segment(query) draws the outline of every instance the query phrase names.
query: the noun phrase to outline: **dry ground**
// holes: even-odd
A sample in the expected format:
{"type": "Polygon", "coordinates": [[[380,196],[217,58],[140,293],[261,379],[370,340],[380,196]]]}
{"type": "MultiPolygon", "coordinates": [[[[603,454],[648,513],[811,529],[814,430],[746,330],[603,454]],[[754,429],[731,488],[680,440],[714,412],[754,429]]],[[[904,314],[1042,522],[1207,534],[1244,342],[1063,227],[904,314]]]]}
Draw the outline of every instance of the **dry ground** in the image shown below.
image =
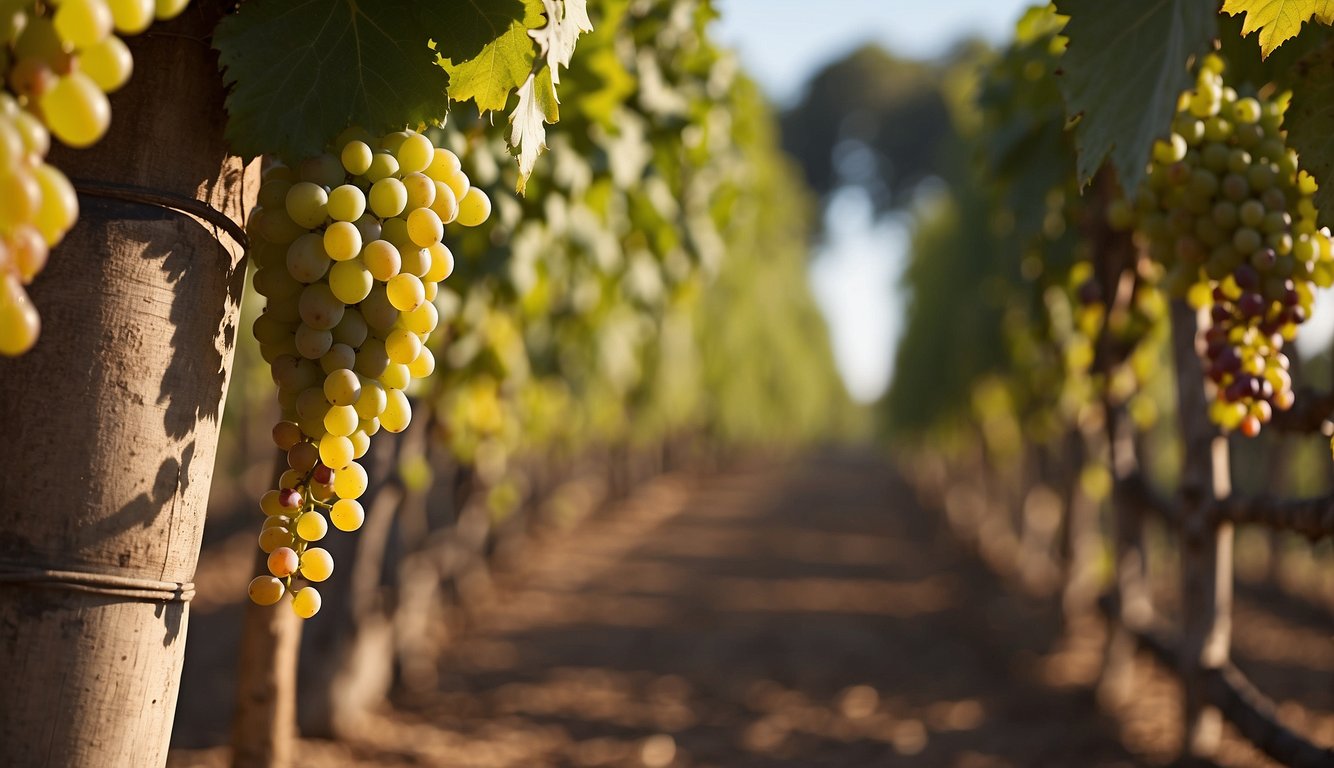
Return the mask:
{"type": "MultiPolygon", "coordinates": [[[[1092,698],[1102,628],[1088,621],[1063,637],[1056,605],[1011,591],[950,537],[937,513],[920,510],[906,484],[882,461],[855,453],[744,467],[722,475],[662,477],[583,528],[537,547],[522,567],[502,579],[498,599],[475,617],[467,632],[443,652],[440,685],[398,699],[346,743],[306,741],[301,750],[301,766],[475,766],[479,768],[569,766],[942,766],[950,768],[1104,767],[1166,764],[1176,751],[1177,689],[1168,674],[1141,660],[1142,695],[1120,712],[1102,714],[1092,698]]],[[[1269,594],[1242,595],[1236,619],[1240,665],[1266,691],[1285,701],[1284,716],[1334,744],[1334,619],[1328,611],[1269,594]]],[[[213,605],[193,622],[177,742],[172,768],[226,765],[225,733],[230,692],[223,687],[238,611],[213,605]]],[[[1222,763],[1235,766],[1268,765],[1230,736],[1222,763]]]]}

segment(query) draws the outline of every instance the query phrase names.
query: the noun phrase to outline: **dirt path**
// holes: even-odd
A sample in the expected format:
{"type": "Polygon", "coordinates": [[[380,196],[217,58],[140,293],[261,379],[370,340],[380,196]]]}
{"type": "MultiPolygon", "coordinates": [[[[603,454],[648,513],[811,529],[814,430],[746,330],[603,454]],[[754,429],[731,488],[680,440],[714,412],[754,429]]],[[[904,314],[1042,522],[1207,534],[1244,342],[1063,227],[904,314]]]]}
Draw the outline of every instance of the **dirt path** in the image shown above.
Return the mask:
{"type": "MultiPolygon", "coordinates": [[[[1070,648],[1058,648],[1059,620],[1053,607],[1011,592],[948,536],[936,514],[919,511],[908,488],[881,463],[865,456],[827,458],[747,469],[707,478],[667,477],[653,483],[615,511],[534,556],[501,584],[501,596],[443,656],[439,685],[398,699],[394,710],[365,723],[365,732],[346,744],[309,742],[302,752],[303,766],[573,766],[947,766],[951,768],[1129,767],[1170,753],[1172,692],[1164,674],[1150,680],[1154,700],[1117,721],[1099,714],[1088,688],[1098,665],[1096,630],[1070,648]]],[[[174,768],[222,764],[217,750],[177,753],[174,768]]]]}

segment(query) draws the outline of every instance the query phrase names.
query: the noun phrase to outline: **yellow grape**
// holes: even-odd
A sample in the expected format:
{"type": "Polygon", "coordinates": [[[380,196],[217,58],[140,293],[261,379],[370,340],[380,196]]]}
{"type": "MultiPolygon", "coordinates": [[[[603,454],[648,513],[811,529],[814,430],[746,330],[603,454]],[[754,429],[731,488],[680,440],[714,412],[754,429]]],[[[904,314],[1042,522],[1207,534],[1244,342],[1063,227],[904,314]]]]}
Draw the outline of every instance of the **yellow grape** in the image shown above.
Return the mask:
{"type": "Polygon", "coordinates": [[[57,78],[53,86],[40,97],[39,101],[42,112],[52,133],[67,145],[78,148],[90,146],[104,135],[110,122],[110,105],[105,95],[88,75],[79,70],[57,78]]]}
{"type": "Polygon", "coordinates": [[[354,460],[362,458],[368,452],[370,445],[370,436],[362,429],[358,429],[352,433],[349,437],[354,447],[354,451],[353,456],[354,460]]]}
{"type": "Polygon", "coordinates": [[[321,439],[319,445],[319,459],[327,466],[337,471],[348,465],[353,459],[354,448],[350,440],[345,436],[326,434],[321,439]]]}
{"type": "Polygon", "coordinates": [[[345,304],[355,304],[364,300],[372,290],[374,283],[373,275],[360,259],[336,262],[329,271],[328,280],[329,288],[337,299],[345,304]]]}
{"type": "Polygon", "coordinates": [[[330,514],[330,518],[333,524],[338,530],[348,532],[357,530],[363,525],[365,514],[362,506],[356,499],[341,499],[333,504],[330,514]]]}
{"type": "Polygon", "coordinates": [[[405,209],[407,202],[407,190],[403,183],[396,178],[388,177],[375,182],[372,186],[368,197],[369,207],[374,214],[382,219],[386,219],[398,216],[405,209]]]}
{"type": "Polygon", "coordinates": [[[269,490],[262,495],[260,502],[260,508],[267,516],[271,516],[285,514],[287,509],[282,506],[280,500],[280,492],[277,490],[269,490]]]}
{"type": "Polygon", "coordinates": [[[34,345],[40,332],[40,317],[23,287],[11,276],[0,276],[0,318],[0,355],[15,356],[25,353],[34,345]]]}
{"type": "Polygon", "coordinates": [[[340,154],[341,162],[348,173],[354,176],[360,176],[366,174],[372,165],[373,153],[370,147],[364,141],[354,140],[345,144],[340,154]]]}
{"type": "Polygon", "coordinates": [[[169,20],[177,16],[185,9],[188,4],[189,0],[155,0],[155,17],[161,21],[169,20]]]}
{"type": "Polygon", "coordinates": [[[398,364],[407,364],[412,362],[418,355],[422,349],[421,338],[411,331],[404,329],[398,329],[391,332],[385,340],[385,348],[391,362],[398,364]]]}
{"type": "Polygon", "coordinates": [[[76,49],[86,49],[94,46],[110,34],[113,27],[113,15],[105,0],[61,0],[53,19],[55,30],[61,39],[76,49]]]}
{"type": "Polygon", "coordinates": [[[272,576],[258,576],[251,581],[248,587],[249,598],[258,605],[265,606],[276,604],[284,595],[285,589],[283,582],[272,576]]]}
{"type": "Polygon", "coordinates": [[[457,218],[458,210],[458,202],[457,197],[451,188],[442,181],[434,181],[436,193],[433,201],[429,207],[437,214],[443,223],[447,224],[452,222],[457,218]]]}
{"type": "Polygon", "coordinates": [[[460,199],[457,223],[467,227],[473,227],[482,224],[489,218],[491,211],[491,202],[489,198],[480,188],[472,187],[460,199]]]}
{"type": "Polygon", "coordinates": [[[375,240],[362,247],[361,259],[374,278],[383,282],[389,280],[400,272],[402,259],[396,247],[384,240],[375,240]]]}
{"type": "Polygon", "coordinates": [[[387,404],[380,417],[381,424],[385,430],[395,433],[403,431],[408,425],[411,419],[411,407],[406,396],[399,389],[391,389],[386,392],[387,398],[387,404]]]}
{"type": "Polygon", "coordinates": [[[404,138],[394,152],[395,156],[399,163],[401,174],[406,175],[425,171],[433,162],[435,149],[428,138],[418,133],[413,133],[404,138]]]}
{"type": "Polygon", "coordinates": [[[407,365],[403,364],[392,363],[386,366],[385,371],[380,375],[381,382],[392,390],[401,390],[406,388],[412,379],[407,365]]]}
{"type": "Polygon", "coordinates": [[[295,529],[297,537],[308,542],[319,541],[327,534],[328,524],[323,515],[316,511],[310,511],[302,514],[296,518],[295,529]]]}
{"type": "Polygon", "coordinates": [[[115,35],[109,35],[99,43],[82,51],[80,55],[80,64],[82,71],[86,72],[103,92],[110,93],[117,91],[129,80],[133,70],[133,58],[129,49],[123,41],[115,35]]]}
{"type": "Polygon", "coordinates": [[[42,193],[42,203],[36,218],[36,224],[47,245],[55,245],[74,223],[77,218],[79,209],[77,196],[72,185],[61,171],[50,165],[41,163],[36,169],[34,174],[42,193]]]}
{"type": "Polygon", "coordinates": [[[370,165],[363,176],[373,184],[383,179],[391,177],[399,173],[398,161],[388,152],[374,152],[370,165]]]}
{"type": "Polygon", "coordinates": [[[323,383],[323,392],[325,399],[335,407],[350,407],[357,403],[362,393],[362,387],[359,379],[353,371],[344,368],[330,372],[326,377],[323,383]]]}
{"type": "Polygon", "coordinates": [[[354,406],[360,418],[364,419],[378,417],[383,410],[387,401],[384,389],[379,383],[372,381],[367,381],[362,387],[360,395],[354,406]]]}
{"type": "Polygon", "coordinates": [[[427,248],[433,245],[440,243],[443,236],[443,224],[438,214],[428,208],[417,208],[408,215],[407,222],[407,229],[413,243],[422,248],[427,248]]]}
{"type": "Polygon", "coordinates": [[[428,177],[434,180],[443,182],[448,178],[461,171],[461,161],[455,153],[445,148],[435,148],[431,162],[425,172],[428,177]]]}
{"type": "Polygon", "coordinates": [[[320,610],[322,601],[319,592],[313,587],[305,587],[293,593],[292,609],[301,619],[308,619],[314,616],[320,610]]]}
{"type": "Polygon", "coordinates": [[[426,301],[414,311],[401,315],[401,323],[404,328],[416,334],[429,334],[435,329],[438,323],[438,311],[430,301],[426,301]]]}
{"type": "Polygon", "coordinates": [[[419,354],[408,366],[411,376],[416,379],[422,379],[428,377],[434,372],[435,366],[435,360],[433,354],[428,348],[422,347],[419,354]]]}
{"type": "Polygon", "coordinates": [[[356,185],[346,184],[334,188],[328,195],[327,211],[330,217],[338,221],[347,222],[356,222],[365,214],[366,200],[364,193],[356,185]]]}
{"type": "Polygon", "coordinates": [[[364,468],[353,460],[346,468],[337,471],[334,480],[334,490],[340,499],[357,499],[366,491],[368,484],[368,477],[364,468]]]}
{"type": "Polygon", "coordinates": [[[437,243],[427,248],[431,258],[431,264],[423,278],[426,283],[438,283],[446,279],[452,274],[455,264],[453,255],[449,248],[442,243],[437,243]]]}
{"type": "Polygon", "coordinates": [[[347,261],[356,257],[360,252],[362,247],[361,234],[355,225],[346,221],[337,221],[327,227],[323,237],[323,246],[328,257],[336,261],[347,261]]]}
{"type": "Polygon", "coordinates": [[[402,259],[401,272],[407,273],[421,277],[427,273],[431,265],[431,256],[427,249],[420,247],[409,241],[405,247],[399,249],[402,259]]]}
{"type": "Polygon", "coordinates": [[[339,405],[331,407],[324,417],[323,424],[329,434],[345,438],[357,429],[358,417],[354,408],[349,405],[339,405]]]}
{"type": "Polygon", "coordinates": [[[323,582],[332,574],[334,566],[333,559],[330,553],[322,548],[315,547],[308,549],[300,555],[300,575],[305,579],[312,582],[323,582]]]}
{"type": "Polygon", "coordinates": [[[386,294],[391,305],[401,312],[409,312],[415,310],[425,301],[424,288],[421,281],[417,276],[410,273],[403,272],[389,279],[386,285],[386,294]]]}
{"type": "Polygon", "coordinates": [[[407,191],[407,210],[430,207],[433,203],[436,195],[436,182],[423,174],[419,173],[413,173],[403,177],[402,181],[407,191]]]}
{"type": "Polygon", "coordinates": [[[327,215],[328,193],[320,186],[307,180],[294,184],[287,193],[285,203],[287,213],[294,222],[308,230],[321,226],[325,221],[327,215]]]}
{"type": "Polygon", "coordinates": [[[141,33],[151,24],[154,18],[155,4],[153,0],[108,0],[115,28],[119,32],[132,35],[141,33]]]}
{"type": "Polygon", "coordinates": [[[289,547],[295,542],[287,528],[276,526],[263,528],[258,538],[259,548],[266,553],[271,553],[281,547],[289,547]]]}

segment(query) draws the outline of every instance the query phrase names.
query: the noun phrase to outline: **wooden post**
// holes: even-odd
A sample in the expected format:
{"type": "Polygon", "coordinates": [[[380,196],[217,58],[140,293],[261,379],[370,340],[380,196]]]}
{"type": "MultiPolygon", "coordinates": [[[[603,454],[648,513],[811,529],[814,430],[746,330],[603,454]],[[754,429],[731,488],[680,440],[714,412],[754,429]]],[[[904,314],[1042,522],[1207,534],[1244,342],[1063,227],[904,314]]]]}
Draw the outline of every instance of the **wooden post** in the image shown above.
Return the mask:
{"type": "Polygon", "coordinates": [[[1220,712],[1208,702],[1207,690],[1209,671],[1223,667],[1229,655],[1232,584],[1232,525],[1227,523],[1217,524],[1211,520],[1213,501],[1231,494],[1227,443],[1208,419],[1203,384],[1202,368],[1196,347],[1196,313],[1179,300],[1172,307],[1173,356],[1177,372],[1178,400],[1184,457],[1181,482],[1181,541],[1182,639],[1180,675],[1184,686],[1184,763],[1206,764],[1216,752],[1220,741],[1222,721],[1220,712]]]}
{"type": "Polygon", "coordinates": [[[257,192],[254,172],[228,153],[223,137],[223,90],[208,36],[224,10],[224,3],[199,0],[175,21],[128,40],[137,69],[128,86],[111,97],[113,116],[109,134],[88,151],[54,147],[49,159],[83,189],[79,220],[32,287],[44,326],[36,349],[0,364],[0,625],[0,761],[8,768],[40,767],[149,768],[165,764],[176,703],[191,595],[229,375],[244,271],[241,248],[219,226],[142,200],[142,189],[186,205],[203,202],[234,222],[240,222],[257,192]]]}

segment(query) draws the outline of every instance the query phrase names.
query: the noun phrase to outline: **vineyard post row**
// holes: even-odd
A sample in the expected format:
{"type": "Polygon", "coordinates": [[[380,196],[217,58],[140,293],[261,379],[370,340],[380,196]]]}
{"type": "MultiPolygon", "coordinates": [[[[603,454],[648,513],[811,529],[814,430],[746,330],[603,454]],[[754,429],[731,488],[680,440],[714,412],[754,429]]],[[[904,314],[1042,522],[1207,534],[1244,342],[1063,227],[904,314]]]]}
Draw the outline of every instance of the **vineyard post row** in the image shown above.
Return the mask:
{"type": "Polygon", "coordinates": [[[1184,685],[1182,749],[1187,762],[1206,762],[1218,752],[1224,717],[1255,747],[1287,765],[1334,765],[1334,752],[1280,722],[1274,706],[1230,661],[1235,526],[1245,524],[1322,541],[1334,534],[1334,497],[1283,498],[1272,469],[1290,443],[1271,453],[1267,495],[1234,496],[1228,432],[1320,434],[1334,411],[1330,395],[1292,387],[1301,363],[1283,354],[1312,310],[1315,289],[1334,285],[1329,228],[1334,180],[1319,105],[1327,101],[1330,16],[1300,2],[1295,16],[1275,17],[1271,5],[1243,0],[1185,5],[1058,0],[1025,13],[1009,48],[962,63],[953,117],[962,149],[975,152],[982,173],[956,173],[946,205],[923,207],[907,283],[916,290],[886,407],[889,421],[906,435],[935,441],[936,453],[916,451],[924,489],[936,492],[949,522],[994,567],[1037,591],[1059,587],[1071,623],[1095,603],[1111,617],[1098,692],[1105,702],[1121,703],[1138,693],[1131,671],[1137,645],[1157,653],[1184,685]],[[1154,605],[1146,527],[1153,520],[1171,534],[1181,582],[1172,630],[1154,605]],[[1001,351],[939,359],[940,340],[992,328],[1001,351]],[[1101,500],[1110,497],[1111,592],[1098,599],[1101,500]],[[1153,469],[1179,447],[1182,461],[1152,475],[1177,486],[1165,499],[1141,468],[1141,453],[1153,469]],[[933,396],[942,366],[959,378],[963,406],[933,396]],[[1315,23],[1279,57],[1265,58],[1300,29],[1308,9],[1315,23]],[[1176,437],[1153,430],[1160,410],[1176,413],[1176,437]],[[949,230],[954,219],[989,222],[965,238],[949,230]],[[1175,392],[1167,393],[1164,364],[1175,369],[1175,392]],[[959,284],[959,269],[969,269],[977,286],[959,284]]]}

